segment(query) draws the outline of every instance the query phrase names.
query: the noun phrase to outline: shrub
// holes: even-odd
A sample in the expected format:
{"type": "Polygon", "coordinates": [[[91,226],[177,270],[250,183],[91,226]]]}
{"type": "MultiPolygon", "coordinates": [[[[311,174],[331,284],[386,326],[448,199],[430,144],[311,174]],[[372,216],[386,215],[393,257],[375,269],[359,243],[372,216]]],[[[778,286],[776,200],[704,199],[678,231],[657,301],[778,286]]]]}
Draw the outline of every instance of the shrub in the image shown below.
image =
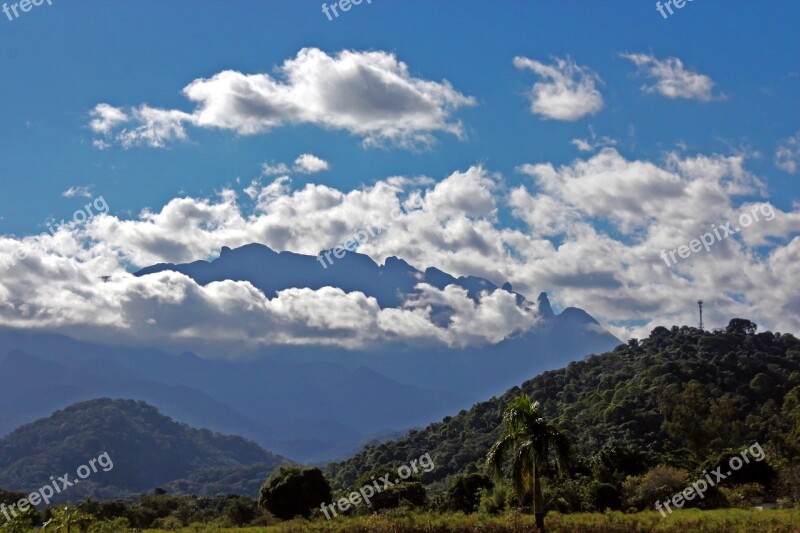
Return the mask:
{"type": "Polygon", "coordinates": [[[449,510],[467,513],[475,513],[480,503],[481,490],[490,489],[494,486],[489,477],[483,474],[476,473],[460,476],[456,476],[453,480],[447,493],[446,500],[446,505],[449,510]]]}
{"type": "Polygon", "coordinates": [[[282,519],[290,519],[296,516],[309,517],[312,510],[324,503],[330,502],[332,497],[330,486],[318,468],[303,468],[292,466],[283,466],[274,472],[260,490],[259,504],[275,516],[282,519]]]}
{"type": "Polygon", "coordinates": [[[626,507],[631,507],[638,510],[647,509],[652,509],[656,501],[663,501],[687,487],[688,479],[686,470],[663,466],[657,466],[643,475],[628,477],[623,484],[623,500],[626,507]]]}
{"type": "Polygon", "coordinates": [[[593,481],[587,485],[584,495],[584,503],[586,510],[595,511],[603,511],[607,509],[618,510],[622,509],[622,501],[621,496],[617,488],[610,484],[593,481]]]}

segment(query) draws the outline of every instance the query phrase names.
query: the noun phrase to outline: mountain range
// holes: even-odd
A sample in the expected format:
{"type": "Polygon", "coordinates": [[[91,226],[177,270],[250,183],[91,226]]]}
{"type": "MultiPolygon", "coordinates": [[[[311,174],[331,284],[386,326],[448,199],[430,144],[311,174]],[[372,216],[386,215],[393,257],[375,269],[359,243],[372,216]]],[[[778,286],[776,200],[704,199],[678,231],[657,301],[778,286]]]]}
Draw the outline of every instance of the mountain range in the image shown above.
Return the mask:
{"type": "MultiPolygon", "coordinates": [[[[595,509],[593,490],[600,485],[616,497],[604,501],[619,508],[624,497],[633,507],[650,506],[650,499],[639,501],[625,486],[662,464],[684,469],[687,477],[698,478],[744,447],[767,450],[767,462],[755,462],[728,480],[729,484],[756,483],[775,497],[797,491],[800,453],[800,343],[793,335],[768,332],[755,334],[746,321],[736,319],[726,331],[707,332],[691,327],[656,328],[647,339],[635,339],[612,350],[540,375],[470,408],[384,442],[373,443],[343,462],[327,464],[326,475],[336,491],[354,491],[362,474],[401,465],[428,453],[436,467],[420,477],[431,495],[444,493],[457,477],[482,471],[487,451],[500,434],[504,407],[522,392],[541,402],[547,418],[557,423],[573,446],[572,480],[550,481],[548,486],[555,501],[547,504],[574,511],[595,509]]],[[[122,498],[161,487],[174,494],[216,495],[232,493],[254,496],[271,471],[289,460],[263,450],[254,442],[177,423],[143,402],[102,398],[76,404],[16,430],[0,440],[0,488],[26,492],[45,484],[49,476],[75,472],[76,468],[104,452],[108,454],[114,468],[97,472],[57,498],[76,501],[89,494],[98,499],[122,498]]],[[[718,493],[706,503],[720,505],[718,493]]]]}
{"type": "MultiPolygon", "coordinates": [[[[411,346],[397,343],[356,350],[325,346],[276,345],[258,349],[234,358],[198,356],[190,352],[172,354],[158,346],[118,346],[82,341],[50,332],[0,328],[0,435],[76,402],[105,397],[143,400],[182,423],[254,439],[260,446],[300,462],[318,464],[346,456],[367,444],[385,440],[409,428],[423,426],[504,390],[523,379],[594,353],[600,353],[620,343],[585,312],[574,307],[555,314],[544,292],[531,304],[520,294],[514,293],[518,303],[535,307],[541,319],[534,328],[496,344],[461,348],[411,346]]],[[[273,299],[282,289],[336,287],[348,292],[358,291],[377,299],[382,308],[397,306],[415,295],[419,282],[442,288],[452,285],[465,289],[473,300],[482,292],[513,291],[509,283],[500,287],[480,277],[454,277],[432,267],[420,272],[401,259],[389,258],[380,266],[365,255],[351,252],[324,269],[314,256],[274,251],[263,245],[253,244],[234,249],[223,248],[218,259],[177,265],[157,264],[135,273],[138,277],[170,270],[188,275],[202,285],[221,280],[247,281],[273,299]]],[[[438,321],[448,322],[447,308],[433,310],[438,321]]]]}

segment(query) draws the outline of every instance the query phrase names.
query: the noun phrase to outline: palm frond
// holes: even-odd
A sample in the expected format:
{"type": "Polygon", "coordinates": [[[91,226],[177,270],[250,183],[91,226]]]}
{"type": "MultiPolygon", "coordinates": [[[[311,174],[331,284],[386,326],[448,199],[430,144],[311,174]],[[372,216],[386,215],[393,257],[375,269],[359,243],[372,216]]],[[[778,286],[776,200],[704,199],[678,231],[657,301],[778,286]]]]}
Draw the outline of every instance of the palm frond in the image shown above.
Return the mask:
{"type": "Polygon", "coordinates": [[[518,446],[512,464],[512,473],[511,471],[512,482],[519,494],[523,494],[531,491],[533,487],[534,467],[532,456],[534,443],[529,439],[518,446]]]}
{"type": "Polygon", "coordinates": [[[496,477],[502,477],[502,471],[503,465],[507,452],[514,446],[516,439],[513,435],[506,434],[492,446],[487,454],[486,461],[486,465],[490,471],[494,473],[496,477]]]}

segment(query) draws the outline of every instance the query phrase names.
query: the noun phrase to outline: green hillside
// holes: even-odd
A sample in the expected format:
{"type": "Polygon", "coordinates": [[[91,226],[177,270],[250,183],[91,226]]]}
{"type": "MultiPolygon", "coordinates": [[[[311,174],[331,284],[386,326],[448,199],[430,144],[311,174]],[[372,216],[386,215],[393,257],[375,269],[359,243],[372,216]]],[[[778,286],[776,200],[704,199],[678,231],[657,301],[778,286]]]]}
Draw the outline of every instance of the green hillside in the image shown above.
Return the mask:
{"type": "Polygon", "coordinates": [[[542,403],[546,416],[566,430],[574,447],[573,480],[550,484],[550,502],[566,511],[592,506],[569,499],[588,485],[609,484],[620,494],[631,487],[627,477],[642,475],[659,465],[676,468],[687,479],[721,462],[727,455],[758,442],[763,447],[767,460],[746,469],[730,484],[756,482],[765,499],[800,498],[800,340],[789,334],[758,332],[748,320],[734,319],[725,331],[709,332],[690,327],[655,328],[647,339],[630,341],[605,354],[591,356],[564,369],[547,372],[504,394],[394,441],[367,448],[346,461],[329,465],[326,473],[337,489],[352,488],[360,474],[379,467],[398,466],[429,452],[437,467],[421,477],[432,495],[444,491],[457,474],[481,472],[487,451],[499,436],[503,408],[522,391],[542,403]]]}
{"type": "Polygon", "coordinates": [[[76,480],[78,468],[104,453],[109,454],[104,466],[56,496],[56,500],[79,501],[85,494],[100,499],[127,496],[150,490],[177,480],[191,480],[191,489],[200,493],[242,489],[240,476],[231,476],[232,487],[223,486],[227,469],[236,472],[243,467],[258,467],[261,471],[257,478],[263,481],[276,466],[287,460],[265,451],[256,444],[239,437],[222,435],[203,429],[199,430],[174,421],[146,403],[129,400],[99,399],[75,404],[50,416],[19,428],[0,441],[0,487],[28,493],[51,482],[50,477],[69,474],[68,480],[76,480]],[[199,481],[209,469],[216,473],[212,478],[214,490],[203,490],[199,481]]]}

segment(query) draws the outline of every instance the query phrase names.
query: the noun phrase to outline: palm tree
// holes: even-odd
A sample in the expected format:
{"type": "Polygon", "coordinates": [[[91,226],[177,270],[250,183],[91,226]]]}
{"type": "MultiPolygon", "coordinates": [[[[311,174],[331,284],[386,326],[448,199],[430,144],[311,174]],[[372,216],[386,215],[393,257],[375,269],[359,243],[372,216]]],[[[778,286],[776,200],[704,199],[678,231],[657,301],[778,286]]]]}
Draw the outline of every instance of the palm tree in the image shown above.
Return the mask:
{"type": "Polygon", "coordinates": [[[522,502],[531,497],[538,531],[544,532],[544,513],[540,479],[543,470],[548,465],[550,449],[554,451],[560,473],[569,471],[570,445],[563,433],[555,426],[549,423],[543,418],[540,404],[524,394],[514,399],[506,408],[503,415],[503,434],[487,453],[486,464],[498,477],[502,477],[503,465],[508,454],[513,452],[511,477],[515,491],[522,502]]]}

